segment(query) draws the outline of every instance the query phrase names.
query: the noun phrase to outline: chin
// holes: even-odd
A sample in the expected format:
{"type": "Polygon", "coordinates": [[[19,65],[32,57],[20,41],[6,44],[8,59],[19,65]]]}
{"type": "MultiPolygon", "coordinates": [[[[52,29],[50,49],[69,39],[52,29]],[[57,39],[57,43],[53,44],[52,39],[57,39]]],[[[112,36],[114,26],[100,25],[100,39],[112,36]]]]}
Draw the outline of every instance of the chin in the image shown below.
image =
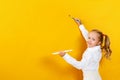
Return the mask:
{"type": "Polygon", "coordinates": [[[93,47],[89,45],[88,45],[88,47],[93,47]]]}
{"type": "Polygon", "coordinates": [[[92,47],[94,46],[87,46],[91,48],[92,47]]]}
{"type": "Polygon", "coordinates": [[[91,48],[91,47],[95,47],[94,46],[90,45],[87,46],[91,48]]]}

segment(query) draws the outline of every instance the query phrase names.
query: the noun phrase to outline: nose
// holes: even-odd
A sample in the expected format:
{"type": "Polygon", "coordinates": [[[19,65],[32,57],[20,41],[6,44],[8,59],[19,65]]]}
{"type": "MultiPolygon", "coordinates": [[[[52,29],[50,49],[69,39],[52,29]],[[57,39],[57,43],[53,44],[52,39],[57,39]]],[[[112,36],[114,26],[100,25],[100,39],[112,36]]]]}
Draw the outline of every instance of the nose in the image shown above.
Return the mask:
{"type": "Polygon", "coordinates": [[[87,42],[89,44],[91,44],[91,39],[88,39],[87,42]]]}

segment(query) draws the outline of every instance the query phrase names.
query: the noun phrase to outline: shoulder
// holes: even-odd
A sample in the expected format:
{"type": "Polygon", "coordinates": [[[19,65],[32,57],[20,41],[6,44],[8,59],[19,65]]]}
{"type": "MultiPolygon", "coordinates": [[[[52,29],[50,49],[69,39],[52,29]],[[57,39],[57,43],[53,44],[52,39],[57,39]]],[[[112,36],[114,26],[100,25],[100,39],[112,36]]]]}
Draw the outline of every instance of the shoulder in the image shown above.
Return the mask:
{"type": "Polygon", "coordinates": [[[92,56],[101,56],[102,52],[100,46],[95,46],[97,47],[89,48],[89,51],[92,56]]]}

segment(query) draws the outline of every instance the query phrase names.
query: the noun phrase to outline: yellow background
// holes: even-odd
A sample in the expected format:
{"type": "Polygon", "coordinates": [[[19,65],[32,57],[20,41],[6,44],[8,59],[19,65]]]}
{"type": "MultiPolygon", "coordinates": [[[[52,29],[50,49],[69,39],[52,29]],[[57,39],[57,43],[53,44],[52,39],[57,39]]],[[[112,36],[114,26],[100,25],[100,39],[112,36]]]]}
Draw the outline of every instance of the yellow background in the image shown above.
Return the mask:
{"type": "Polygon", "coordinates": [[[100,65],[100,73],[103,79],[104,80],[120,80],[120,69],[119,71],[120,65],[120,48],[119,50],[120,41],[119,30],[120,24],[119,19],[120,21],[120,10],[119,12],[120,5],[120,1],[118,0],[0,0],[0,80],[82,80],[82,72],[74,68],[65,62],[60,56],[51,54],[52,52],[61,50],[70,49],[74,49],[72,50],[74,51],[69,54],[74,57],[79,60],[80,60],[82,54],[86,47],[85,42],[77,26],[72,19],[68,16],[69,14],[75,17],[76,17],[80,18],[88,30],[95,29],[95,28],[101,30],[101,31],[109,36],[111,40],[111,47],[113,52],[110,61],[105,59],[103,59],[100,65]]]}

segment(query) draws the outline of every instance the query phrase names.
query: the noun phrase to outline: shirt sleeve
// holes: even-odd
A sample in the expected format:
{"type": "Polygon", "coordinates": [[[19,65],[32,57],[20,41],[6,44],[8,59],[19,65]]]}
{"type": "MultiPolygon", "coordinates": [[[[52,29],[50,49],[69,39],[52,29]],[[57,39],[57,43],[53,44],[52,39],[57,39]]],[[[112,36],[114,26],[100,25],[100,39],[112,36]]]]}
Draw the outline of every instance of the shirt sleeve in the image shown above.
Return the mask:
{"type": "Polygon", "coordinates": [[[88,32],[86,28],[85,29],[84,25],[80,25],[79,28],[82,34],[86,41],[87,41],[88,37],[88,32]]]}
{"type": "Polygon", "coordinates": [[[69,55],[67,54],[66,53],[63,57],[63,58],[66,62],[70,64],[74,67],[78,69],[82,69],[84,66],[86,61],[83,59],[80,61],[78,61],[69,55]]]}
{"type": "Polygon", "coordinates": [[[67,54],[66,53],[63,57],[65,61],[74,67],[80,70],[81,69],[85,69],[89,67],[90,69],[94,68],[94,66],[98,65],[99,62],[101,57],[100,55],[96,55],[88,54],[86,56],[86,54],[81,57],[83,58],[79,61],[78,61],[69,55],[67,54]]]}

